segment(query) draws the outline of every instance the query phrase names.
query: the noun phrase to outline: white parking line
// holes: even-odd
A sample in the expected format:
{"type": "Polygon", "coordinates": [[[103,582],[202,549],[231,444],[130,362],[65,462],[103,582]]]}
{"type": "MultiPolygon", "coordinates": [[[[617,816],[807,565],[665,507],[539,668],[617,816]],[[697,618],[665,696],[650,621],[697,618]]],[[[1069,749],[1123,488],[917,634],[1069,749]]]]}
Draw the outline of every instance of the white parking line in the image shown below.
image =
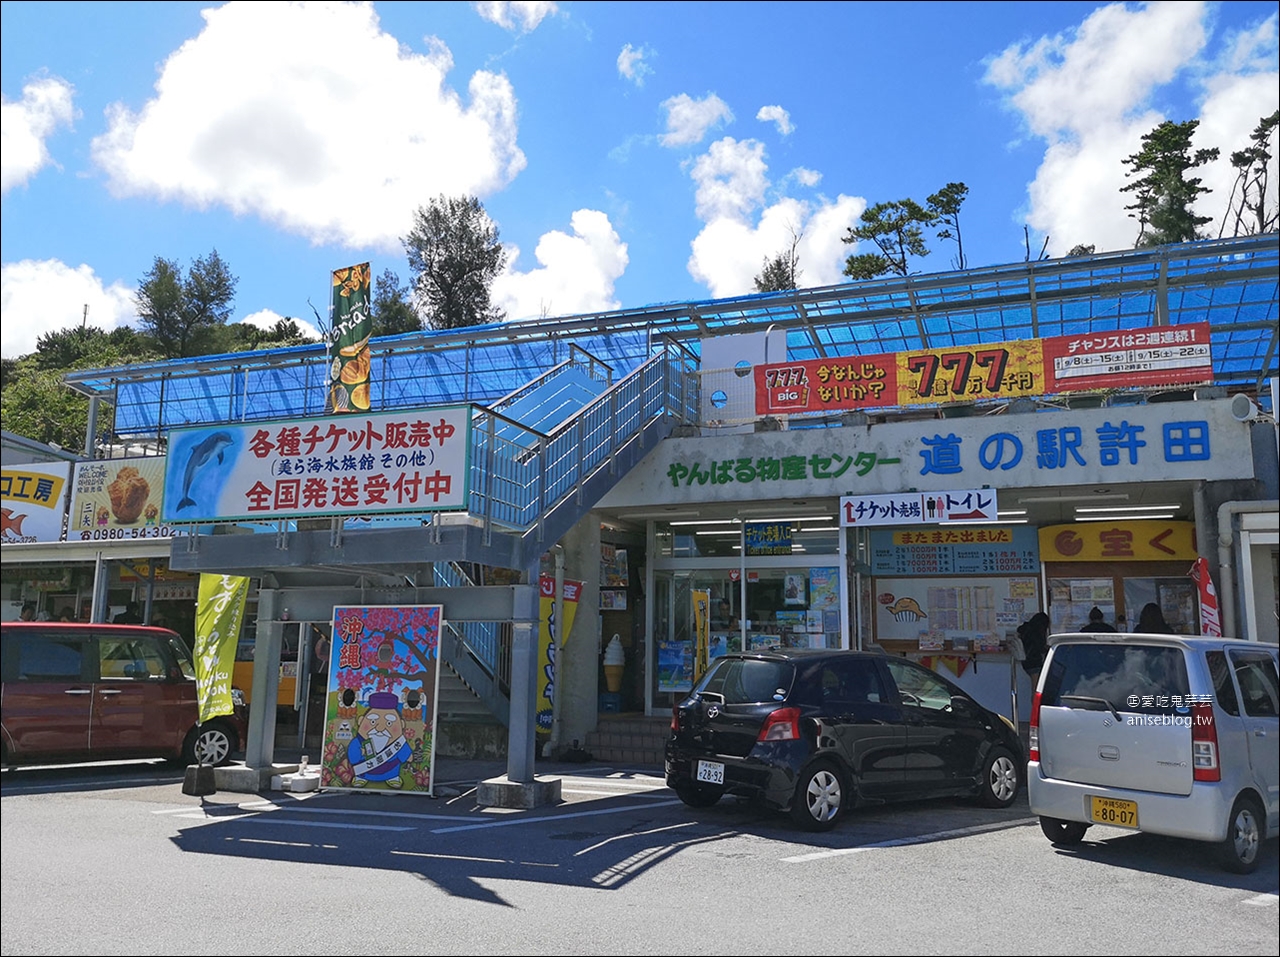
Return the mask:
{"type": "Polygon", "coordinates": [[[1037,823],[1039,818],[1026,818],[1015,820],[944,831],[847,848],[842,848],[793,856],[780,859],[787,863],[800,863],[827,858],[849,855],[875,849],[904,846],[930,842],[1037,823]]]}
{"type": "Polygon", "coordinates": [[[527,817],[433,829],[430,833],[437,834],[501,827],[562,821],[568,819],[629,812],[641,810],[647,811],[655,807],[677,805],[681,803],[677,799],[668,801],[655,801],[645,805],[635,805],[562,814],[541,815],[534,817],[527,817]]]}
{"type": "Polygon", "coordinates": [[[1264,893],[1242,900],[1242,904],[1257,906],[1275,906],[1280,904],[1280,895],[1273,893],[1264,893]]]}

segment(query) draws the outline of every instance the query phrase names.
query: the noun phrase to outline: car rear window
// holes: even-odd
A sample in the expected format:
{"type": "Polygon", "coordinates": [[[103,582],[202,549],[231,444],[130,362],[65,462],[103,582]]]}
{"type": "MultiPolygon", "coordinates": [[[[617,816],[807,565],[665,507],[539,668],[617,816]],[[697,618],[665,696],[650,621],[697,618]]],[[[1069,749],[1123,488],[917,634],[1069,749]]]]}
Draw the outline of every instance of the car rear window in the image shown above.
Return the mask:
{"type": "Polygon", "coordinates": [[[753,659],[725,659],[721,658],[697,686],[695,694],[708,693],[721,696],[725,704],[737,704],[754,703],[784,699],[789,692],[794,676],[794,667],[789,662],[753,659]]]}
{"type": "Polygon", "coordinates": [[[1169,714],[1184,710],[1192,704],[1183,650],[1177,647],[1080,644],[1063,644],[1055,647],[1041,698],[1041,705],[1091,709],[1108,708],[1119,711],[1153,714],[1169,714]]]}

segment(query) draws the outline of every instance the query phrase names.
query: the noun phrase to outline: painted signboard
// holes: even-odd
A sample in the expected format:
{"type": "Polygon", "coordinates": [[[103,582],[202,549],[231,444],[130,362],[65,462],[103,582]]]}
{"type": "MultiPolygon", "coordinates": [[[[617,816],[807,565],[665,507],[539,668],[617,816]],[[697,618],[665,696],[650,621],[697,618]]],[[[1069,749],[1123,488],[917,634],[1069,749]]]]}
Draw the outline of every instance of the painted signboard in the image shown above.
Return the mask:
{"type": "Polygon", "coordinates": [[[82,462],[76,464],[72,484],[72,498],[68,518],[67,541],[129,541],[170,538],[176,530],[164,520],[166,456],[82,462]]]}
{"type": "Polygon", "coordinates": [[[365,263],[333,271],[331,275],[332,296],[330,312],[329,378],[325,414],[367,412],[371,407],[371,352],[369,344],[372,329],[371,286],[370,263],[365,263]]]}
{"type": "Polygon", "coordinates": [[[349,516],[393,512],[423,512],[463,509],[468,501],[470,408],[464,406],[338,417],[174,430],[170,436],[164,517],[169,523],[321,516],[349,516]]]}
{"type": "Polygon", "coordinates": [[[901,406],[918,406],[1096,390],[1210,383],[1213,379],[1208,322],[1169,327],[1024,340],[970,346],[960,345],[914,351],[758,365],[753,368],[757,414],[828,412],[901,406]]]}
{"type": "Polygon", "coordinates": [[[1041,558],[1046,562],[1069,562],[1195,560],[1199,555],[1195,542],[1195,523],[1186,521],[1140,520],[1078,523],[1041,527],[1038,533],[1041,558]]]}
{"type": "Polygon", "coordinates": [[[443,615],[442,605],[411,606],[335,606],[326,697],[321,786],[333,789],[356,789],[394,793],[433,793],[434,764],[439,672],[439,646],[443,615]]]}
{"type": "Polygon", "coordinates": [[[63,534],[63,523],[66,510],[66,495],[72,463],[36,463],[6,466],[0,472],[0,507],[4,518],[0,529],[0,543],[5,545],[60,541],[63,534]]]}

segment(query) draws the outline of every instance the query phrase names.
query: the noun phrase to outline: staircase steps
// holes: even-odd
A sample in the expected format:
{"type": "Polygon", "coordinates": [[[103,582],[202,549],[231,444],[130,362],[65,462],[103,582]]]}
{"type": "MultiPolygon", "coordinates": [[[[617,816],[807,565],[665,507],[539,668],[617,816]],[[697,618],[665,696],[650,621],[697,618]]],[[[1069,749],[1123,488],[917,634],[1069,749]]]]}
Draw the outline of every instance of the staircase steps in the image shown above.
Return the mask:
{"type": "Polygon", "coordinates": [[[596,731],[589,732],[583,746],[593,757],[594,761],[628,767],[643,767],[662,769],[664,762],[664,747],[670,732],[670,718],[665,716],[647,717],[643,715],[620,715],[600,714],[596,731]]]}

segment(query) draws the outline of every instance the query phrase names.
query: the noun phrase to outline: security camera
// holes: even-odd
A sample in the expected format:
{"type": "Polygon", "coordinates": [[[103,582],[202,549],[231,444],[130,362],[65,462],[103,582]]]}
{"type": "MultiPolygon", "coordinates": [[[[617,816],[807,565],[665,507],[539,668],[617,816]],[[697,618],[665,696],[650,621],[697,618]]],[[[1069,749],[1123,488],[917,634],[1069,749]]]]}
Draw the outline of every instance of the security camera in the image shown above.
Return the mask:
{"type": "Polygon", "coordinates": [[[1262,413],[1257,406],[1247,395],[1240,393],[1231,398],[1231,413],[1234,419],[1241,422],[1248,422],[1259,418],[1262,413]]]}

